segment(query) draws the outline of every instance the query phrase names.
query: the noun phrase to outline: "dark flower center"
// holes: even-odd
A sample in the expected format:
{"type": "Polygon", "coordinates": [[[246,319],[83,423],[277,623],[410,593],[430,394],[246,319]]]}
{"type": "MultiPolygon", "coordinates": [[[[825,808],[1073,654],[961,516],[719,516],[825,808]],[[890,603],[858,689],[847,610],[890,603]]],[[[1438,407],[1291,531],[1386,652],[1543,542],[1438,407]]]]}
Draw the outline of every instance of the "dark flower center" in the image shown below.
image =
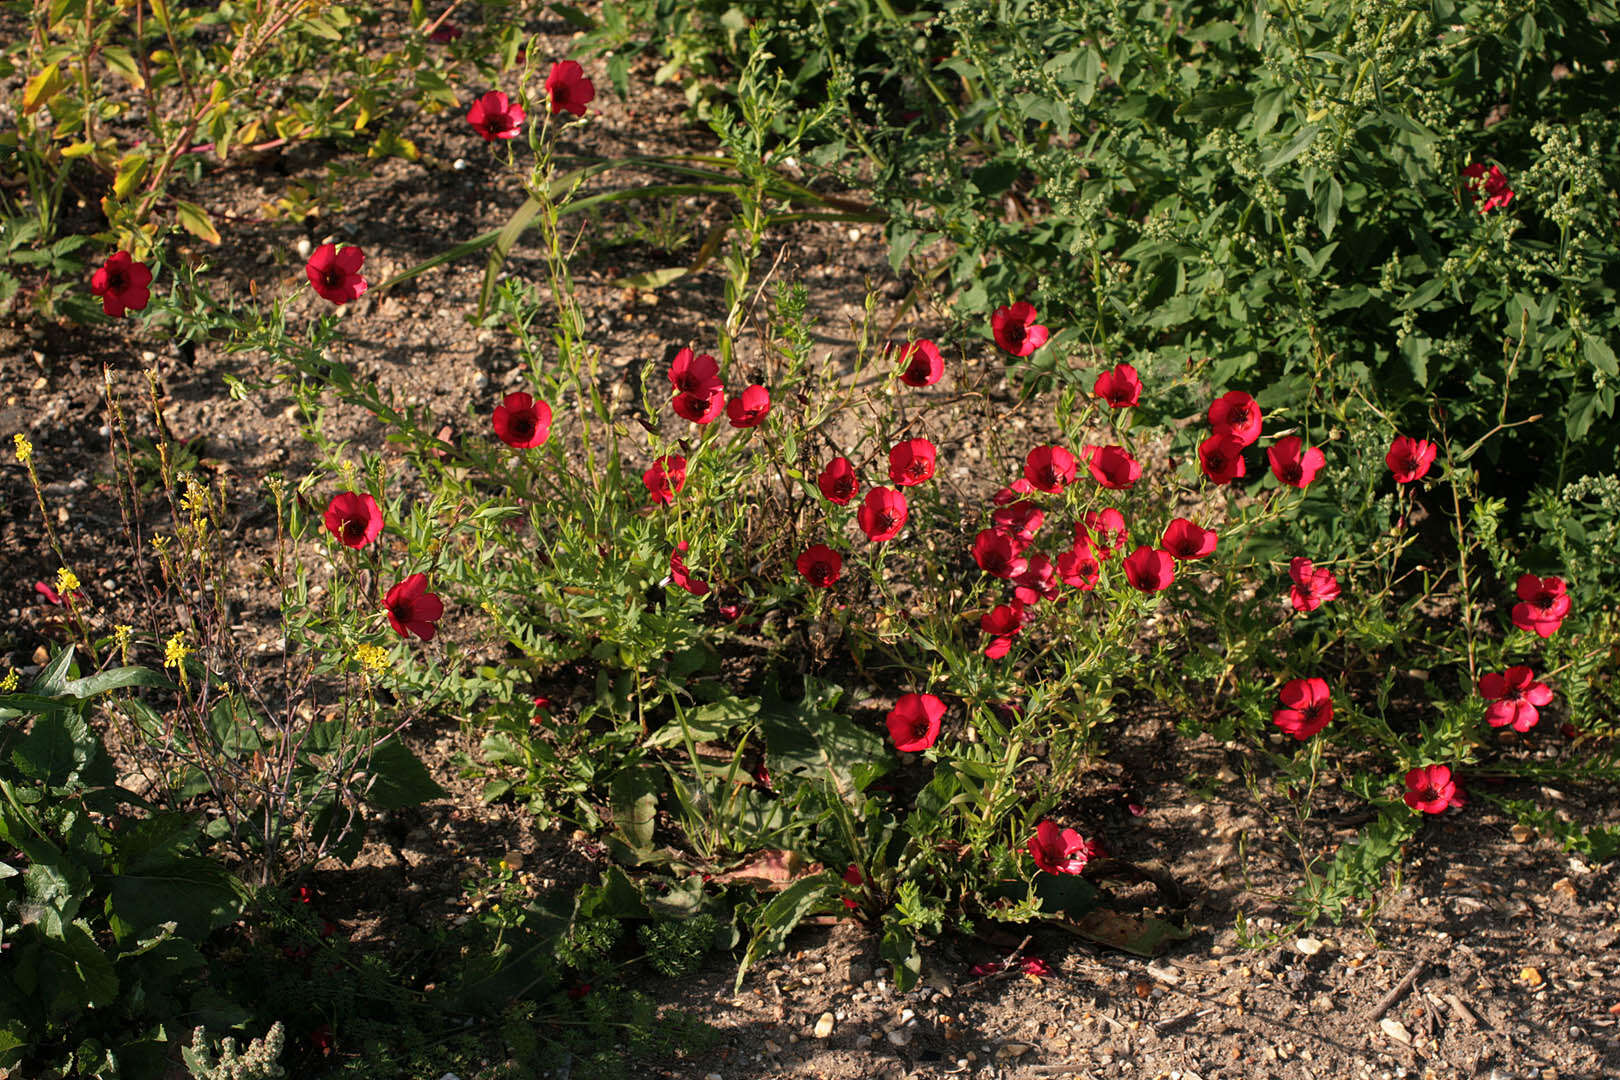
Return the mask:
{"type": "Polygon", "coordinates": [[[1297,484],[1302,478],[1303,474],[1302,467],[1297,463],[1291,463],[1283,466],[1280,471],[1281,476],[1284,481],[1291,484],[1297,484]]]}
{"type": "Polygon", "coordinates": [[[323,284],[330,289],[337,289],[343,287],[347,276],[343,270],[334,265],[325,270],[322,275],[323,284]]]}
{"type": "Polygon", "coordinates": [[[108,271],[107,280],[107,291],[115,293],[123,291],[130,285],[128,277],[121,268],[108,271]]]}
{"type": "Polygon", "coordinates": [[[1022,323],[1008,322],[1005,327],[1005,334],[1012,346],[1020,346],[1025,342],[1027,334],[1026,328],[1022,323]]]}
{"type": "Polygon", "coordinates": [[[1250,417],[1249,408],[1245,405],[1235,406],[1230,412],[1228,422],[1230,426],[1239,427],[1248,425],[1250,417]]]}
{"type": "Polygon", "coordinates": [[[404,624],[408,624],[418,621],[413,600],[406,599],[396,603],[393,608],[393,613],[398,621],[404,624]]]}
{"type": "Polygon", "coordinates": [[[897,526],[897,515],[891,510],[880,510],[874,516],[874,522],[876,526],[876,531],[880,532],[889,531],[897,526]]]}
{"type": "Polygon", "coordinates": [[[1057,486],[1061,483],[1062,477],[1059,471],[1054,465],[1048,464],[1038,471],[1044,487],[1053,487],[1057,486]]]}
{"type": "Polygon", "coordinates": [[[852,477],[837,477],[830,485],[833,495],[838,498],[847,499],[853,495],[853,489],[854,485],[852,477]]]}
{"type": "Polygon", "coordinates": [[[344,540],[349,541],[363,539],[366,531],[366,522],[359,518],[346,518],[342,526],[342,535],[344,540]]]}
{"type": "MultiPolygon", "coordinates": [[[[531,438],[535,434],[536,424],[534,417],[520,413],[513,416],[510,421],[510,429],[513,436],[520,441],[525,441],[531,438]]],[[[661,469],[657,479],[667,487],[667,477],[661,469]]]]}

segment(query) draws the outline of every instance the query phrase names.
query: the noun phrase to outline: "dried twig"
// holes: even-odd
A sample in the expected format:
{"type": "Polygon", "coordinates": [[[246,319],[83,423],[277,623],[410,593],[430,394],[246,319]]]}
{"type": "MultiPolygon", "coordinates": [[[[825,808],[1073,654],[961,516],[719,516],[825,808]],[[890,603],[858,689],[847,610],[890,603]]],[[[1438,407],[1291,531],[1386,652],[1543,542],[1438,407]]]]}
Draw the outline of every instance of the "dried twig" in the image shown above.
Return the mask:
{"type": "Polygon", "coordinates": [[[1428,962],[1427,956],[1418,959],[1405,975],[1374,1007],[1368,1019],[1375,1023],[1403,996],[1407,993],[1422,973],[1428,962]]]}

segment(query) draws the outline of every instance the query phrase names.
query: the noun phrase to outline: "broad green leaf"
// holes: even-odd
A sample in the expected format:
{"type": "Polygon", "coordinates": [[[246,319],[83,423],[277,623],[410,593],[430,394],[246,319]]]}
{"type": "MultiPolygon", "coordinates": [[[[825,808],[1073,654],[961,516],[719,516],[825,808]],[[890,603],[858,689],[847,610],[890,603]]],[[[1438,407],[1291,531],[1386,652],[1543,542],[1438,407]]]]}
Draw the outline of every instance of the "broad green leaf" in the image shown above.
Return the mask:
{"type": "Polygon", "coordinates": [[[206,211],[198,205],[182,200],[176,200],[176,215],[178,223],[188,231],[211,244],[218,245],[221,241],[221,236],[206,211]]]}
{"type": "Polygon", "coordinates": [[[739,992],[747,971],[758,958],[780,951],[791,933],[806,916],[826,906],[841,893],[839,879],[828,871],[796,881],[760,908],[751,923],[752,936],[735,978],[734,993],[739,992]]]}
{"type": "Polygon", "coordinates": [[[141,686],[162,689],[173,689],[173,683],[160,672],[140,666],[126,666],[111,669],[63,684],[63,691],[76,697],[87,699],[102,693],[133,686],[141,686]]]}
{"type": "Polygon", "coordinates": [[[51,63],[28,80],[24,88],[22,102],[23,115],[29,115],[45,105],[61,91],[65,83],[61,73],[59,63],[51,63]]]}
{"type": "Polygon", "coordinates": [[[144,89],[145,83],[135,59],[128,49],[117,45],[106,45],[101,48],[100,54],[109,67],[124,78],[137,90],[144,89]]]}
{"type": "Polygon", "coordinates": [[[658,779],[654,770],[643,768],[632,768],[621,771],[614,776],[610,786],[610,799],[614,825],[630,848],[638,854],[652,849],[657,809],[658,779]]]}
{"type": "Polygon", "coordinates": [[[1588,362],[1608,376],[1620,375],[1620,368],[1617,364],[1616,355],[1608,343],[1598,336],[1588,334],[1583,337],[1582,344],[1583,353],[1588,362]]]}
{"type": "Polygon", "coordinates": [[[374,779],[366,793],[365,802],[380,810],[402,809],[447,796],[445,790],[434,781],[419,758],[396,738],[389,738],[375,747],[370,757],[368,770],[374,779]]]}

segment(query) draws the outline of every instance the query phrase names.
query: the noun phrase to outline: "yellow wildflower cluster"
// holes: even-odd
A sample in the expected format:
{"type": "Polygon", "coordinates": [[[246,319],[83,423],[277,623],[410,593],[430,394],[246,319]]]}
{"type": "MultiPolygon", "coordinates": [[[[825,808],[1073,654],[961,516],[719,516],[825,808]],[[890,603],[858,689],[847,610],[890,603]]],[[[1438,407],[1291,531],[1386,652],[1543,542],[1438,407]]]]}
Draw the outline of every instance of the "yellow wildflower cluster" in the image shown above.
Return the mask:
{"type": "Polygon", "coordinates": [[[22,432],[14,435],[16,461],[25,465],[29,463],[33,454],[33,447],[29,439],[22,432]]]}
{"type": "Polygon", "coordinates": [[[176,667],[184,671],[183,662],[191,651],[184,641],[184,631],[177,631],[165,644],[165,657],[164,664],[165,668],[176,667]]]}
{"type": "Polygon", "coordinates": [[[371,643],[362,643],[356,647],[355,658],[362,667],[372,673],[380,673],[389,666],[389,654],[387,650],[371,643]]]}
{"type": "Polygon", "coordinates": [[[0,692],[9,693],[17,689],[19,682],[19,671],[13,667],[4,678],[0,680],[0,692]]]}
{"type": "Polygon", "coordinates": [[[59,569],[56,576],[56,591],[66,599],[68,594],[79,591],[81,587],[81,583],[74,572],[64,567],[59,569]]]}
{"type": "Polygon", "coordinates": [[[121,662],[125,664],[129,664],[129,649],[133,627],[127,624],[117,624],[114,628],[114,643],[120,652],[121,662]]]}

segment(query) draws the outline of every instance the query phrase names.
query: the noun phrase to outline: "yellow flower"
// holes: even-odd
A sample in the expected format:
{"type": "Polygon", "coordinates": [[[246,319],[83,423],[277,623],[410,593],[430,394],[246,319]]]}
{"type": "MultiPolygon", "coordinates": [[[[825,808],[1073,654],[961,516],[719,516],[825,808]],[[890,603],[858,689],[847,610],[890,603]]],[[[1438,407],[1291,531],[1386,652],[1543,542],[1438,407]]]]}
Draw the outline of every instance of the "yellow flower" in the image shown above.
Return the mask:
{"type": "Polygon", "coordinates": [[[182,664],[191,651],[185,643],[183,631],[178,631],[165,643],[165,667],[177,667],[184,671],[182,664]]]}
{"type": "Polygon", "coordinates": [[[14,691],[17,687],[19,683],[19,671],[13,667],[4,678],[0,680],[0,692],[4,692],[8,693],[14,691]]]}
{"type": "Polygon", "coordinates": [[[389,655],[387,650],[373,644],[362,643],[355,649],[355,659],[367,670],[373,673],[380,673],[389,666],[389,655]]]}
{"type": "Polygon", "coordinates": [[[18,432],[14,437],[16,459],[19,463],[26,464],[30,461],[33,454],[33,446],[26,436],[18,432]]]}
{"type": "Polygon", "coordinates": [[[122,663],[129,664],[129,648],[133,627],[127,624],[117,624],[114,628],[114,643],[120,652],[122,663]]]}
{"type": "Polygon", "coordinates": [[[66,568],[59,568],[56,578],[56,590],[66,598],[67,594],[81,590],[80,581],[72,571],[66,568]]]}

